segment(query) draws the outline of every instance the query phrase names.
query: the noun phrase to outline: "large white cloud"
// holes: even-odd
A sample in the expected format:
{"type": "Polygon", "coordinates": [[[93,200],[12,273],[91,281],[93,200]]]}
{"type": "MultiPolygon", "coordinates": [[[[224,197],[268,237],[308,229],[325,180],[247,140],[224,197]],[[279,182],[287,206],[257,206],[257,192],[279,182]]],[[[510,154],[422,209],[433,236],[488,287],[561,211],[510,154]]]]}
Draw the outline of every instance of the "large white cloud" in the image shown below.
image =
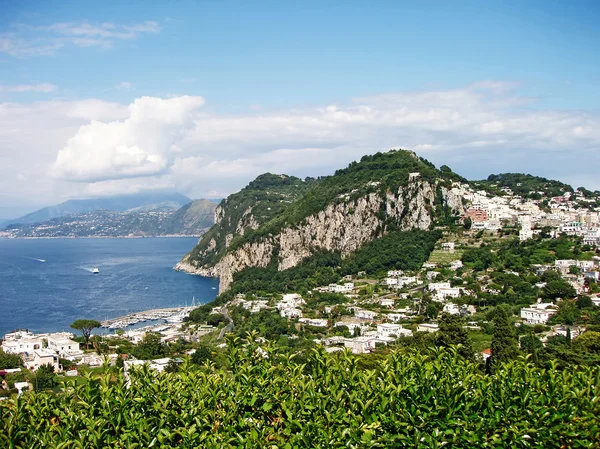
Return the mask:
{"type": "Polygon", "coordinates": [[[182,136],[193,124],[193,112],[205,102],[201,97],[184,96],[168,99],[145,97],[135,100],[129,107],[129,117],[122,121],[103,122],[93,121],[89,124],[81,127],[75,136],[70,139],[65,147],[59,151],[53,169],[55,176],[69,180],[91,182],[123,178],[156,175],[162,173],[170,167],[177,151],[177,145],[182,136]]]}
{"type": "Polygon", "coordinates": [[[306,176],[328,174],[367,153],[394,148],[411,148],[438,165],[446,164],[469,178],[482,178],[491,173],[519,171],[555,178],[594,189],[600,189],[597,167],[600,162],[600,113],[592,111],[544,109],[533,99],[517,95],[514,85],[500,82],[483,82],[457,89],[391,93],[353,99],[347,102],[311,108],[272,111],[250,110],[245,114],[228,115],[203,111],[201,97],[177,97],[166,99],[143,97],[126,106],[99,100],[85,100],[74,102],[40,102],[27,105],[0,103],[0,204],[5,196],[22,195],[46,203],[71,196],[90,196],[139,191],[152,188],[175,189],[194,197],[223,196],[244,186],[256,175],[268,171],[306,176]]]}

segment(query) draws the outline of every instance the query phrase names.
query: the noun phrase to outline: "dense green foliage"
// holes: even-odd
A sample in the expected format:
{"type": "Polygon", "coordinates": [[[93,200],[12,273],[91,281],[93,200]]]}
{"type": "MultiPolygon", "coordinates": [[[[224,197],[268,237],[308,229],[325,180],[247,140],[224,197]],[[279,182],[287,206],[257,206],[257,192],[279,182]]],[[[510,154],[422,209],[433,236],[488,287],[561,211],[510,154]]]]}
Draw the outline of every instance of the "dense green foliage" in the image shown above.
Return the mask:
{"type": "Polygon", "coordinates": [[[541,199],[542,195],[538,192],[543,192],[543,196],[548,197],[552,197],[561,195],[566,192],[573,192],[573,188],[569,185],[561,182],[527,174],[515,173],[506,173],[497,175],[491,174],[486,181],[480,181],[476,182],[477,185],[488,186],[506,187],[511,189],[514,194],[526,198],[537,199],[541,199]]]}
{"type": "Polygon", "coordinates": [[[448,348],[452,346],[458,346],[457,350],[460,355],[468,359],[474,359],[474,353],[471,341],[468,334],[468,331],[464,329],[465,321],[458,315],[454,315],[443,313],[439,321],[439,330],[435,337],[435,341],[438,346],[448,348]]]}
{"type": "MultiPolygon", "coordinates": [[[[378,192],[384,196],[386,192],[397,192],[399,187],[408,185],[410,173],[419,173],[420,181],[427,181],[433,184],[440,180],[448,185],[453,180],[464,180],[454,173],[446,166],[439,170],[431,163],[409,151],[393,151],[365,156],[358,162],[352,162],[347,168],[336,171],[334,175],[318,181],[313,180],[304,182],[296,178],[268,174],[260,176],[241,191],[231,196],[221,204],[225,211],[222,220],[203,236],[199,243],[190,254],[190,259],[200,265],[213,264],[228,251],[232,251],[248,242],[253,242],[274,235],[284,227],[298,225],[307,217],[321,211],[331,204],[350,202],[372,192],[378,192]],[[253,229],[244,226],[250,215],[247,210],[252,210],[252,214],[259,228],[253,229]],[[225,247],[226,235],[233,236],[227,251],[225,247]],[[246,229],[242,236],[239,232],[240,223],[246,229]]],[[[429,205],[439,224],[453,224],[458,217],[451,216],[450,208],[442,204],[441,190],[436,197],[436,204],[429,205]]],[[[394,230],[396,222],[392,220],[375,234],[382,235],[386,231],[394,230]]],[[[385,216],[385,209],[380,212],[385,216]]]]}
{"type": "Polygon", "coordinates": [[[597,417],[600,412],[600,372],[598,368],[583,367],[575,372],[540,369],[521,359],[501,366],[490,376],[481,373],[478,363],[464,360],[453,349],[443,349],[427,354],[396,352],[382,358],[369,369],[360,368],[360,358],[345,353],[328,355],[321,351],[313,351],[304,364],[298,364],[267,346],[260,351],[254,342],[242,347],[239,341],[229,340],[228,354],[231,371],[196,370],[183,373],[154,373],[148,370],[130,371],[131,383],[128,388],[122,376],[94,378],[60,395],[27,393],[18,399],[0,402],[0,447],[24,448],[57,447],[65,448],[152,447],[340,448],[345,447],[468,448],[491,447],[531,448],[588,448],[600,445],[600,427],[597,417]]]}
{"type": "Polygon", "coordinates": [[[234,276],[234,282],[231,288],[234,293],[266,292],[270,293],[293,292],[305,292],[316,287],[326,285],[337,282],[342,276],[351,274],[355,276],[358,271],[364,271],[369,275],[380,275],[389,270],[395,269],[408,270],[417,270],[427,260],[441,234],[436,231],[424,231],[414,230],[404,232],[400,231],[392,232],[365,245],[351,255],[343,259],[339,253],[321,251],[304,260],[295,267],[282,271],[278,270],[277,256],[273,258],[269,266],[262,268],[253,267],[245,269],[234,276]]]}
{"type": "Polygon", "coordinates": [[[493,336],[491,348],[492,353],[491,358],[491,363],[494,367],[498,365],[515,359],[519,353],[519,344],[515,334],[514,326],[504,308],[500,306],[497,310],[493,319],[493,336]]]}
{"type": "Polygon", "coordinates": [[[191,260],[198,260],[201,265],[216,262],[225,250],[226,237],[239,235],[239,227],[245,228],[250,225],[250,217],[252,217],[253,225],[262,225],[281,215],[288,206],[317,184],[318,180],[310,178],[302,179],[291,176],[266,173],[258,177],[239,192],[231,195],[220,203],[223,212],[221,221],[204,234],[198,244],[190,253],[191,260]],[[210,245],[214,240],[214,248],[210,245]]]}
{"type": "Polygon", "coordinates": [[[8,369],[17,368],[21,367],[23,364],[22,360],[19,354],[13,354],[5,353],[0,347],[0,370],[4,369],[8,369]]]}

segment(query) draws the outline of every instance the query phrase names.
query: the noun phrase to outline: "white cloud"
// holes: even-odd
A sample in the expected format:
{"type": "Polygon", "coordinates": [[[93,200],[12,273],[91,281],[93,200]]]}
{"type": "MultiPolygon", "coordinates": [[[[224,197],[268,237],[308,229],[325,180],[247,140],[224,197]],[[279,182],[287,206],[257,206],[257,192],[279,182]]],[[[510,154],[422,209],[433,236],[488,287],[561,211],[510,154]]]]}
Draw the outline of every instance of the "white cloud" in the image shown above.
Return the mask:
{"type": "Polygon", "coordinates": [[[392,148],[411,148],[438,165],[446,164],[468,178],[482,178],[491,173],[519,171],[560,179],[594,189],[600,189],[596,168],[600,160],[600,114],[594,111],[550,110],[522,106],[525,100],[506,87],[487,82],[452,90],[392,93],[354,99],[348,102],[311,108],[276,111],[259,110],[235,115],[217,114],[200,109],[204,101],[199,97],[177,97],[166,99],[142,97],[127,105],[95,100],[68,102],[49,101],[29,104],[0,103],[0,192],[13,192],[15,197],[45,199],[46,203],[72,196],[112,194],[157,188],[178,190],[196,198],[217,192],[219,197],[241,188],[257,175],[267,171],[303,176],[328,174],[365,154],[392,148]],[[28,181],[15,181],[15,173],[28,173],[28,181]]]}
{"type": "Polygon", "coordinates": [[[0,93],[5,92],[11,93],[34,92],[40,92],[47,93],[52,92],[56,90],[56,86],[52,84],[46,83],[42,83],[38,84],[31,84],[9,85],[4,85],[0,84],[0,93]]]}
{"type": "Polygon", "coordinates": [[[132,88],[133,87],[132,83],[125,81],[118,83],[116,86],[117,89],[124,90],[128,90],[132,88]]]}
{"type": "Polygon", "coordinates": [[[113,47],[118,41],[133,40],[144,34],[155,34],[161,31],[158,22],[150,21],[129,25],[118,24],[107,22],[96,24],[82,21],[80,22],[68,22],[56,23],[46,26],[35,27],[24,25],[12,25],[13,31],[0,34],[0,53],[4,53],[14,57],[21,58],[36,56],[52,56],[59,50],[69,45],[80,47],[96,47],[106,49],[113,47]]]}
{"type": "Polygon", "coordinates": [[[193,112],[205,102],[202,98],[185,96],[165,100],[151,97],[143,97],[136,100],[128,108],[129,115],[125,120],[108,122],[94,121],[81,127],[77,132],[58,153],[52,172],[57,177],[74,181],[91,182],[123,178],[156,175],[162,173],[171,166],[178,142],[183,134],[193,123],[193,112]]]}

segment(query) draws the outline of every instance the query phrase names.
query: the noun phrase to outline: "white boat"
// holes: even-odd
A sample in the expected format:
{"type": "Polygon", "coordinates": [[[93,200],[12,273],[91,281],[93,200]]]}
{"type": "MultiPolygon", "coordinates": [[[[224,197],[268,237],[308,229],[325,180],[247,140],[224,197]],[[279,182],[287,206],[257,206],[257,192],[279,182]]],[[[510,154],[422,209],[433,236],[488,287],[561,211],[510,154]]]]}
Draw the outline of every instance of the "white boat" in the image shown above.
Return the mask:
{"type": "Polygon", "coordinates": [[[92,270],[93,275],[94,274],[98,274],[99,273],[99,269],[96,267],[95,266],[92,270]]]}

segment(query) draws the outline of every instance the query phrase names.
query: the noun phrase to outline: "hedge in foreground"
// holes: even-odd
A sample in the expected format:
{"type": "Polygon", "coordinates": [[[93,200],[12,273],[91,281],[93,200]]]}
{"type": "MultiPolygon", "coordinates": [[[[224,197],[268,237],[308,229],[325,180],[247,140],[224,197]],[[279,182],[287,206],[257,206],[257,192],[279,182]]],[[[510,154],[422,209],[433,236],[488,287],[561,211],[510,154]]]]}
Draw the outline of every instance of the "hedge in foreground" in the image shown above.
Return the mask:
{"type": "Polygon", "coordinates": [[[242,347],[230,340],[229,358],[234,371],[211,373],[209,369],[177,374],[158,374],[143,369],[132,374],[129,388],[122,377],[93,379],[69,392],[60,395],[28,393],[16,400],[0,402],[0,447],[19,448],[181,447],[188,448],[255,447],[288,448],[387,447],[434,448],[443,446],[457,448],[498,447],[524,448],[599,447],[600,377],[598,368],[582,367],[574,371],[541,370],[521,359],[499,368],[493,376],[482,375],[476,364],[463,360],[453,350],[440,350],[429,355],[394,353],[387,357],[376,370],[360,370],[357,357],[346,353],[329,355],[316,350],[303,365],[276,355],[270,347],[258,352],[254,343],[242,347]]]}

